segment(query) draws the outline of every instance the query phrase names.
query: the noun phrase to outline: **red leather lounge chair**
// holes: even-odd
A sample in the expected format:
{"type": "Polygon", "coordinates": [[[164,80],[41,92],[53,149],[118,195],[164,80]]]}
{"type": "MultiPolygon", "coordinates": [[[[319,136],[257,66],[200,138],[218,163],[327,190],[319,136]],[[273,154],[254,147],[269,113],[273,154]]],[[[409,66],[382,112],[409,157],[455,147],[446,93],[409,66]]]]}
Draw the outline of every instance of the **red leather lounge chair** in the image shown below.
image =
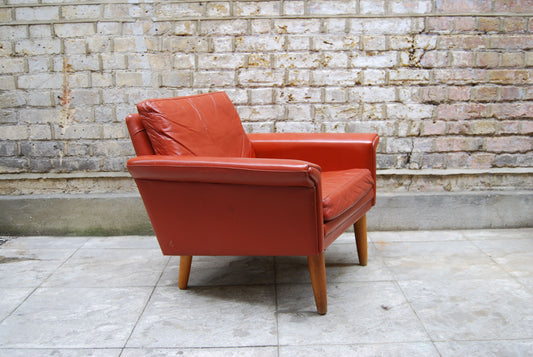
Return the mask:
{"type": "Polygon", "coordinates": [[[184,97],[146,100],[137,105],[139,114],[130,114],[126,120],[137,156],[128,161],[127,166],[138,187],[163,254],[180,256],[179,288],[186,289],[193,255],[270,256],[307,256],[317,310],[319,314],[327,313],[327,300],[324,250],[346,229],[354,224],[359,263],[366,266],[367,260],[366,213],[376,202],[376,147],[379,139],[376,134],[310,133],[290,134],[286,133],[246,134],[234,106],[224,91],[184,97]]]}

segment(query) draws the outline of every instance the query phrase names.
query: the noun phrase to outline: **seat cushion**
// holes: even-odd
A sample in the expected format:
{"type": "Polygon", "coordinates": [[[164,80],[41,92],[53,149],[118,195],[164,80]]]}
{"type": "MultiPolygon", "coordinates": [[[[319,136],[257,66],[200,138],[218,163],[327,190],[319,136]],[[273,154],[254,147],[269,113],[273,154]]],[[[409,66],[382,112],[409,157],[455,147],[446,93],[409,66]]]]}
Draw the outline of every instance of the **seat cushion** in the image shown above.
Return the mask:
{"type": "Polygon", "coordinates": [[[155,99],[146,100],[138,104],[137,108],[155,153],[159,155],[178,155],[240,157],[255,157],[252,146],[244,130],[239,116],[229,97],[223,92],[217,92],[183,97],[155,99]]]}
{"type": "Polygon", "coordinates": [[[367,195],[369,191],[373,190],[374,181],[369,170],[365,169],[349,169],[351,170],[332,171],[322,172],[322,179],[323,213],[325,221],[329,221],[338,217],[351,208],[357,205],[361,199],[367,195]]]}

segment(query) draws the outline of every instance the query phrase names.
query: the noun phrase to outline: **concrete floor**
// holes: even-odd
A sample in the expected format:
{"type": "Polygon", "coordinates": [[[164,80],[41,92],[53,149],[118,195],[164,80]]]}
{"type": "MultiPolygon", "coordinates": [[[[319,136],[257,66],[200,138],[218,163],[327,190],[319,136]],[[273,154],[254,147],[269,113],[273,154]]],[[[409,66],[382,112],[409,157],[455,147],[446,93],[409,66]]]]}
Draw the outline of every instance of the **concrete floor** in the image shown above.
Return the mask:
{"type": "Polygon", "coordinates": [[[506,230],[383,232],[369,232],[369,264],[365,267],[358,266],[352,234],[345,234],[326,251],[329,311],[324,317],[316,314],[305,257],[194,257],[189,290],[181,291],[177,288],[178,257],[162,257],[154,237],[31,237],[9,238],[0,247],[0,356],[374,356],[533,356],[533,229],[506,230]]]}

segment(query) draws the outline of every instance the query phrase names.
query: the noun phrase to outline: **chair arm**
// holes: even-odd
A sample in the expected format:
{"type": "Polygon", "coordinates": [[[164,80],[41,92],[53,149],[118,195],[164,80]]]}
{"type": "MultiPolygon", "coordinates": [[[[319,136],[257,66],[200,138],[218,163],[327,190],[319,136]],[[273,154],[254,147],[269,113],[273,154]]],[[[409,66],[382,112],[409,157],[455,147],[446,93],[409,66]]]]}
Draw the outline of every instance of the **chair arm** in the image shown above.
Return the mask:
{"type": "Polygon", "coordinates": [[[251,141],[257,157],[266,158],[277,158],[301,160],[316,164],[321,167],[323,171],[329,171],[356,168],[364,168],[369,169],[375,178],[376,164],[376,150],[379,139],[378,134],[362,133],[260,133],[247,135],[251,141]]]}
{"type": "Polygon", "coordinates": [[[133,158],[128,161],[127,166],[130,173],[134,179],[186,182],[192,182],[270,186],[289,186],[318,187],[320,180],[320,168],[312,163],[296,160],[249,158],[238,158],[179,156],[146,155],[133,158]]]}

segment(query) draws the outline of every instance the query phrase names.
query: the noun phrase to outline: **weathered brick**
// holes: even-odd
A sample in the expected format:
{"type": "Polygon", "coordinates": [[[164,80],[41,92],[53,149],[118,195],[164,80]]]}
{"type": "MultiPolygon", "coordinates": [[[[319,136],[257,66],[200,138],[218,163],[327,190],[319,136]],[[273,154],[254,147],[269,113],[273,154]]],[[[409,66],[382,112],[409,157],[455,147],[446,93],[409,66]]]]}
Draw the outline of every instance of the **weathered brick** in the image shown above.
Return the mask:
{"type": "Polygon", "coordinates": [[[349,90],[351,100],[367,102],[367,103],[382,102],[387,102],[394,101],[396,97],[396,91],[394,87],[385,87],[387,88],[379,87],[357,87],[349,90]]]}
{"type": "Polygon", "coordinates": [[[393,0],[390,5],[392,13],[397,14],[421,14],[430,13],[432,10],[432,2],[428,0],[414,1],[407,1],[393,0]]]}
{"type": "Polygon", "coordinates": [[[15,8],[15,16],[17,20],[22,21],[48,21],[59,20],[59,7],[55,6],[47,6],[43,7],[23,7],[15,8]]]}
{"type": "Polygon", "coordinates": [[[477,52],[476,55],[476,61],[475,63],[477,67],[487,67],[491,68],[496,67],[499,65],[499,53],[495,52],[477,52]]]}
{"type": "Polygon", "coordinates": [[[25,55],[30,56],[48,54],[59,54],[61,49],[61,44],[59,39],[41,39],[35,40],[20,40],[15,43],[15,53],[21,55],[25,55]]]}
{"type": "Polygon", "coordinates": [[[253,106],[248,105],[244,106],[237,106],[237,110],[240,116],[243,121],[266,121],[279,120],[284,119],[284,114],[285,112],[283,107],[276,105],[255,105],[253,106]]]}
{"type": "Polygon", "coordinates": [[[243,35],[247,33],[248,25],[247,20],[236,19],[238,20],[214,20],[202,21],[200,27],[199,31],[200,35],[211,35],[215,34],[218,35],[243,35]]]}
{"type": "Polygon", "coordinates": [[[394,67],[397,63],[397,58],[396,53],[391,51],[385,52],[366,51],[360,54],[354,54],[351,58],[351,66],[358,68],[389,68],[394,67]]]}
{"type": "Polygon", "coordinates": [[[254,105],[257,104],[273,104],[273,90],[269,88],[256,88],[250,91],[250,104],[254,105]]]}
{"type": "Polygon", "coordinates": [[[203,71],[194,73],[193,83],[193,87],[198,88],[224,87],[230,87],[235,86],[235,73],[232,71],[203,71]]]}
{"type": "Polygon", "coordinates": [[[95,34],[95,24],[91,23],[65,23],[63,24],[54,24],[54,30],[57,36],[62,38],[75,37],[81,37],[90,36],[95,34]]]}
{"type": "Polygon", "coordinates": [[[383,0],[360,0],[360,10],[361,14],[369,15],[370,14],[377,15],[381,15],[385,13],[385,1],[383,0]]]}
{"type": "Polygon", "coordinates": [[[483,0],[471,1],[460,2],[455,0],[441,0],[436,3],[436,12],[449,13],[485,13],[490,12],[491,8],[491,1],[487,0],[483,0]]]}
{"type": "Polygon", "coordinates": [[[333,70],[316,70],[311,73],[311,84],[315,86],[322,86],[326,85],[335,86],[348,86],[346,87],[354,86],[361,83],[361,71],[357,70],[347,70],[335,69],[333,70]]]}
{"type": "Polygon", "coordinates": [[[531,138],[527,137],[508,136],[504,137],[494,137],[486,138],[485,145],[487,151],[492,152],[496,152],[500,153],[507,152],[526,152],[532,150],[532,142],[531,138]]]}
{"type": "Polygon", "coordinates": [[[500,22],[501,24],[500,18],[494,17],[482,17],[478,18],[478,25],[477,27],[478,31],[483,32],[498,32],[500,29],[500,22]]]}
{"type": "Polygon", "coordinates": [[[47,141],[32,141],[30,142],[24,142],[20,144],[21,150],[21,155],[29,157],[56,157],[60,155],[60,152],[64,152],[64,146],[61,142],[47,141]]]}
{"type": "Polygon", "coordinates": [[[320,32],[320,20],[316,19],[303,19],[299,21],[293,21],[289,19],[275,19],[274,22],[274,32],[281,34],[312,34],[320,32]]]}
{"type": "Polygon", "coordinates": [[[101,16],[102,5],[72,5],[70,6],[63,6],[61,12],[64,19],[69,20],[94,19],[99,19],[101,16]]]}
{"type": "Polygon", "coordinates": [[[164,19],[170,20],[178,18],[191,17],[199,17],[204,15],[204,6],[199,2],[181,2],[179,3],[161,3],[158,8],[155,14],[158,19],[164,19]]]}
{"type": "Polygon", "coordinates": [[[188,71],[172,71],[170,72],[165,72],[161,74],[161,82],[162,86],[175,87],[187,87],[191,85],[192,77],[192,73],[188,71]]]}
{"type": "Polygon", "coordinates": [[[497,101],[499,97],[498,91],[498,87],[494,86],[477,86],[479,87],[474,87],[472,90],[472,100],[476,101],[487,102],[497,101]]]}
{"type": "Polygon", "coordinates": [[[162,50],[167,51],[173,53],[185,53],[204,52],[208,52],[209,47],[207,39],[202,37],[190,36],[174,37],[164,38],[162,42],[162,50]]]}
{"type": "Polygon", "coordinates": [[[320,124],[308,122],[289,121],[287,122],[276,122],[275,127],[276,132],[282,132],[280,133],[287,132],[320,132],[320,124]]]}
{"type": "Polygon", "coordinates": [[[232,53],[228,54],[213,54],[210,53],[206,54],[198,54],[198,68],[202,70],[207,69],[215,70],[218,69],[231,69],[244,68],[246,61],[246,55],[242,54],[236,54],[232,53]]]}
{"type": "Polygon", "coordinates": [[[311,0],[309,4],[309,11],[311,15],[325,15],[356,14],[356,1],[352,0],[311,0]]]}
{"type": "Polygon", "coordinates": [[[242,17],[251,16],[272,16],[279,15],[281,6],[279,1],[264,1],[260,2],[244,1],[239,1],[234,4],[234,14],[237,16],[244,16],[242,17]]]}
{"type": "Polygon", "coordinates": [[[524,65],[524,54],[519,52],[506,52],[508,53],[503,53],[501,59],[501,66],[504,67],[523,67],[524,65]]]}
{"type": "Polygon", "coordinates": [[[527,18],[521,17],[512,17],[508,18],[504,18],[503,21],[503,30],[508,33],[509,32],[526,32],[527,30],[527,18]]]}
{"type": "Polygon", "coordinates": [[[260,69],[254,69],[242,70],[238,73],[238,83],[244,86],[249,87],[258,87],[271,86],[275,87],[280,86],[284,83],[284,71],[280,70],[260,69]]]}
{"type": "Polygon", "coordinates": [[[229,16],[230,14],[230,3],[228,2],[224,2],[220,1],[222,2],[216,2],[208,3],[207,6],[207,16],[212,17],[220,17],[229,16]]]}

